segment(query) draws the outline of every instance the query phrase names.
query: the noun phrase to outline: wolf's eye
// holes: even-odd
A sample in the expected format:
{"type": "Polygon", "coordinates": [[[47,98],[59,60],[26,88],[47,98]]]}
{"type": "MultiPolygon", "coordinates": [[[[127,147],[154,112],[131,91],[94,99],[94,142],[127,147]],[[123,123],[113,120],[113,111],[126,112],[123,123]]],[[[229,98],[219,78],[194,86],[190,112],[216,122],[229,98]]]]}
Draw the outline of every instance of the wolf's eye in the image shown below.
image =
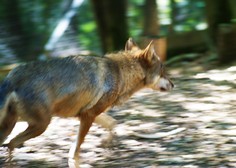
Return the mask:
{"type": "Polygon", "coordinates": [[[160,71],[161,73],[165,73],[165,65],[161,63],[160,66],[160,71]]]}
{"type": "Polygon", "coordinates": [[[161,71],[164,67],[164,66],[161,62],[160,67],[161,71]]]}

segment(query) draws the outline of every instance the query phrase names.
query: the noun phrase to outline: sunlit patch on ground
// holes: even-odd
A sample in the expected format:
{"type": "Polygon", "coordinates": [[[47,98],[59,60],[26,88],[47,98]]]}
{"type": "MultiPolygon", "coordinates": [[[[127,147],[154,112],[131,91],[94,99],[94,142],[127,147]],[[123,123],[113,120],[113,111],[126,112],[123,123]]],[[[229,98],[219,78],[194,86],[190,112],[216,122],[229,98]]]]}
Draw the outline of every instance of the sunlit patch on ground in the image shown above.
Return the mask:
{"type": "Polygon", "coordinates": [[[235,83],[236,77],[236,66],[231,66],[233,67],[230,67],[224,70],[211,70],[206,73],[200,73],[195,76],[195,78],[208,78],[215,81],[234,81],[235,83]]]}

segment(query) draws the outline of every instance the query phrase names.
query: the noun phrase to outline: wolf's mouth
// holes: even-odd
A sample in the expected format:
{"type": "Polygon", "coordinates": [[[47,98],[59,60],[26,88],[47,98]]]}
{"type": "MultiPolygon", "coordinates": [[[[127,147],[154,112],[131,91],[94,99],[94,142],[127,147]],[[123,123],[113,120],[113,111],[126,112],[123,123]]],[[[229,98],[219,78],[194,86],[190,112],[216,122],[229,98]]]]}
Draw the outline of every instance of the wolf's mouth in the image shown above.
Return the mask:
{"type": "Polygon", "coordinates": [[[160,91],[164,91],[162,92],[167,91],[167,89],[163,87],[162,88],[161,86],[160,91]]]}

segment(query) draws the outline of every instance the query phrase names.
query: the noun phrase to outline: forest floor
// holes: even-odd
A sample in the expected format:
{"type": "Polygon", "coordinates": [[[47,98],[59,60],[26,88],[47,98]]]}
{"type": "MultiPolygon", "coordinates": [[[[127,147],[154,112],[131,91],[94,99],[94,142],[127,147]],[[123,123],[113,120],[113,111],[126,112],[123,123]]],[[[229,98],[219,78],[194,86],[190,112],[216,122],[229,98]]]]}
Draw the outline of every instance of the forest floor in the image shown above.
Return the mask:
{"type": "MultiPolygon", "coordinates": [[[[162,93],[149,90],[143,90],[134,95],[128,102],[121,106],[113,109],[108,113],[119,121],[115,129],[116,135],[112,147],[108,148],[101,147],[102,140],[107,131],[96,125],[93,126],[86,138],[85,142],[82,146],[80,168],[87,168],[91,167],[100,168],[141,168],[172,167],[176,168],[181,167],[189,168],[208,167],[236,167],[236,66],[229,66],[219,67],[215,65],[209,65],[202,60],[177,64],[169,69],[175,85],[174,90],[168,93],[162,93]],[[145,139],[134,136],[132,132],[145,133],[167,132],[178,128],[185,128],[185,130],[176,134],[157,139],[145,139]]],[[[68,167],[67,162],[69,149],[72,143],[76,138],[76,133],[80,122],[75,119],[63,119],[55,117],[52,121],[47,130],[40,136],[25,142],[24,147],[15,150],[13,154],[13,159],[11,163],[6,163],[7,153],[5,148],[0,148],[0,167],[27,168],[63,168],[68,167]]],[[[19,122],[17,126],[18,129],[25,127],[25,123],[19,122]]]]}

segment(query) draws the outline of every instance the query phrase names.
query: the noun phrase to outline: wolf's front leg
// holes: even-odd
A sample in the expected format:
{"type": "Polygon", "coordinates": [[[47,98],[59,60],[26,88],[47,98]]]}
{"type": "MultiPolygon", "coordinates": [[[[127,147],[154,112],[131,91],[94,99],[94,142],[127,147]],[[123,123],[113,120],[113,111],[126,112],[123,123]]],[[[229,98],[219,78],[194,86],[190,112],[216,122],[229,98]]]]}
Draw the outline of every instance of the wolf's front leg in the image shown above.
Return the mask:
{"type": "Polygon", "coordinates": [[[75,160],[79,160],[79,156],[81,144],[84,142],[85,137],[89,130],[94,120],[94,117],[89,116],[85,113],[86,114],[80,115],[80,125],[77,137],[75,144],[73,144],[69,152],[69,158],[75,160]]]}

